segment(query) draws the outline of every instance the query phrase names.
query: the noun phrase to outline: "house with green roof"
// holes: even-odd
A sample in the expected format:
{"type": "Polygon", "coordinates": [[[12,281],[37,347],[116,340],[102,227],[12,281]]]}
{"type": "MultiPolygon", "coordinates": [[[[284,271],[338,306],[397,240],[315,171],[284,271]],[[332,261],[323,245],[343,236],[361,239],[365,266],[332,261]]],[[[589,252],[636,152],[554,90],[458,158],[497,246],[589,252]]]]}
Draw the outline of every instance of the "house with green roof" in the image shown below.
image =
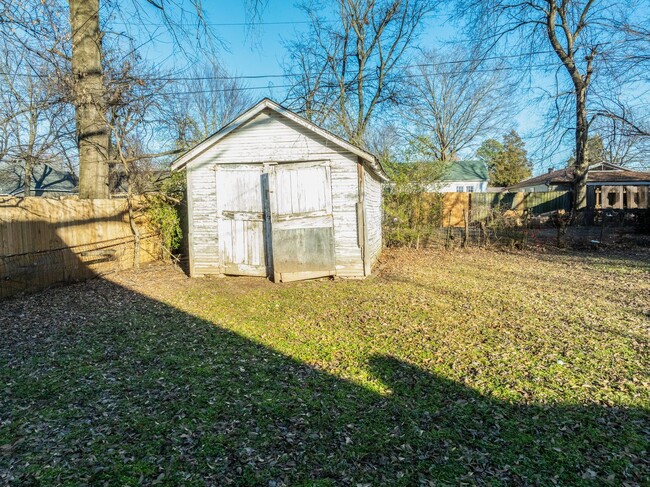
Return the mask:
{"type": "Polygon", "coordinates": [[[446,172],[440,180],[440,188],[436,191],[443,192],[486,192],[488,185],[488,170],[487,166],[484,162],[477,160],[467,160],[463,161],[455,161],[451,162],[446,172]]]}

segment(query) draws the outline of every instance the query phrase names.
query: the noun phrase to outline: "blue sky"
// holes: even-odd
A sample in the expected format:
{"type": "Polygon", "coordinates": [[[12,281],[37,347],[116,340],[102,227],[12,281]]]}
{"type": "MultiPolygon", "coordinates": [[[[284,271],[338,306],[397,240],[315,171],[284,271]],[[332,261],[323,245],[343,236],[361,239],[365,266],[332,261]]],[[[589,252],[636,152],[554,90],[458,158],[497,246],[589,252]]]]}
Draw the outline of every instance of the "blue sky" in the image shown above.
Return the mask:
{"type": "MultiPolygon", "coordinates": [[[[283,40],[290,40],[298,32],[307,28],[307,16],[290,0],[269,0],[262,15],[261,23],[251,30],[246,24],[248,20],[244,1],[212,0],[205,3],[208,24],[224,45],[219,54],[220,63],[232,74],[250,76],[270,75],[269,76],[283,75],[282,64],[285,54],[283,40]]],[[[513,121],[513,125],[531,148],[538,142],[531,136],[533,132],[540,129],[545,108],[535,99],[540,93],[539,89],[554,81],[543,73],[535,72],[531,78],[532,91],[513,96],[523,97],[522,110],[513,121]]],[[[444,10],[428,19],[423,35],[419,38],[418,46],[423,48],[442,47],[458,35],[444,10]]],[[[183,56],[171,52],[169,43],[159,42],[144,47],[140,50],[146,57],[181,70],[187,62],[183,56]]],[[[247,81],[248,87],[261,87],[251,91],[257,99],[266,96],[282,100],[284,92],[282,78],[273,77],[267,79],[263,78],[247,81]]],[[[550,157],[543,160],[534,160],[536,173],[545,171],[546,167],[563,165],[572,152],[572,146],[568,143],[550,157]]],[[[164,39],[166,34],[161,34],[160,38],[164,39]]]]}
{"type": "MultiPolygon", "coordinates": [[[[285,52],[282,40],[292,39],[298,31],[306,29],[306,16],[293,2],[284,0],[270,0],[262,16],[263,25],[258,25],[251,33],[244,25],[215,25],[214,28],[220,37],[227,41],[227,48],[222,51],[221,56],[224,65],[231,71],[239,75],[282,74],[282,63],[285,52]],[[304,22],[301,24],[272,24],[276,22],[304,22]]],[[[454,39],[457,33],[448,20],[448,12],[443,11],[428,19],[425,29],[418,42],[418,46],[422,48],[441,47],[454,39]]],[[[210,3],[208,10],[209,21],[216,23],[245,23],[247,19],[243,1],[228,1],[218,0],[210,3]]],[[[539,121],[535,109],[522,111],[513,123],[522,136],[535,129],[539,121]]],[[[268,96],[282,98],[283,88],[254,90],[258,97],[268,96]]],[[[256,80],[249,82],[250,86],[283,85],[282,79],[274,78],[266,80],[256,80]]]]}

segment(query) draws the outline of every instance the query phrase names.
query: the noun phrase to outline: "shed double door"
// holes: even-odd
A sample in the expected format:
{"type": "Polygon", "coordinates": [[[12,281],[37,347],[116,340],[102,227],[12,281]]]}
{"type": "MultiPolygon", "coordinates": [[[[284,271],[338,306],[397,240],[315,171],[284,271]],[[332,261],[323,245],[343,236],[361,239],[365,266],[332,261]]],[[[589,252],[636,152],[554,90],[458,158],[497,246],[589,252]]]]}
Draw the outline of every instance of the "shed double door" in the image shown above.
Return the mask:
{"type": "Polygon", "coordinates": [[[335,275],[334,237],[330,171],[328,162],[305,162],[271,165],[222,165],[217,168],[217,206],[219,253],[225,274],[259,276],[270,276],[277,282],[282,282],[335,275]]]}

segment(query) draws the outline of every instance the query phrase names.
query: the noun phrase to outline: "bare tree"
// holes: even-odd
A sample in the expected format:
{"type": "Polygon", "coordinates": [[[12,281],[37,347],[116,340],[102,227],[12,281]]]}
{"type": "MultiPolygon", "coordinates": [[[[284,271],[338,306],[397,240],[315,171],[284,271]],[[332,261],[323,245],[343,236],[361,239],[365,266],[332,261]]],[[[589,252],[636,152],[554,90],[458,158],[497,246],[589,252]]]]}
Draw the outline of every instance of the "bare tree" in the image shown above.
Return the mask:
{"type": "Polygon", "coordinates": [[[608,133],[613,133],[618,137],[629,137],[633,139],[650,139],[650,104],[648,100],[650,90],[644,87],[647,82],[641,81],[633,84],[614,87],[601,102],[599,109],[595,110],[595,115],[599,118],[597,122],[601,131],[608,133]],[[634,95],[625,97],[626,88],[634,95]]]}
{"type": "Polygon", "coordinates": [[[489,50],[496,47],[506,41],[531,54],[526,57],[527,62],[534,57],[542,58],[550,66],[563,70],[569,81],[569,88],[565,89],[562,82],[558,82],[558,97],[560,93],[571,95],[574,114],[573,130],[575,142],[575,176],[574,207],[579,209],[586,205],[586,187],[588,168],[587,144],[590,125],[596,112],[590,111],[589,96],[594,87],[594,76],[600,70],[605,74],[605,66],[616,59],[615,52],[624,43],[624,32],[618,27],[626,22],[624,16],[632,11],[634,2],[593,0],[534,0],[523,2],[511,0],[459,0],[461,13],[469,18],[471,27],[476,34],[473,39],[489,50]],[[545,54],[550,49],[552,58],[545,54]]]}
{"type": "Polygon", "coordinates": [[[513,87],[506,79],[500,65],[492,65],[464,49],[455,49],[438,52],[430,51],[425,53],[417,65],[409,74],[409,85],[411,92],[400,112],[409,123],[407,130],[425,145],[434,159],[442,161],[454,160],[460,151],[474,146],[480,140],[501,131],[509,124],[516,109],[516,99],[512,97],[513,87]]]}
{"type": "Polygon", "coordinates": [[[366,148],[378,157],[381,164],[385,166],[400,158],[401,154],[397,155],[403,150],[403,139],[402,132],[393,121],[380,120],[371,124],[367,131],[365,138],[366,144],[366,148]]]}
{"type": "MultiPolygon", "coordinates": [[[[296,39],[287,44],[288,52],[288,59],[284,68],[292,84],[287,96],[287,103],[291,105],[293,109],[301,113],[309,120],[317,124],[323,124],[332,117],[332,113],[337,105],[338,93],[332,87],[329,73],[331,66],[327,61],[327,53],[329,49],[317,49],[309,47],[315,34],[311,33],[301,35],[296,39]]],[[[331,50],[334,46],[328,46],[331,50]]]]}
{"type": "Polygon", "coordinates": [[[231,75],[220,65],[215,62],[195,66],[187,75],[176,82],[173,87],[174,94],[167,97],[165,112],[165,124],[175,139],[179,148],[185,148],[211,135],[233,119],[252,104],[253,98],[250,93],[246,91],[246,85],[236,76],[231,75]]]}
{"type": "Polygon", "coordinates": [[[590,163],[597,162],[607,162],[612,164],[641,169],[650,169],[650,137],[635,133],[631,133],[628,121],[623,122],[609,118],[604,117],[597,120],[595,124],[591,126],[591,132],[597,135],[590,137],[590,141],[599,139],[602,149],[598,151],[601,159],[602,160],[598,161],[590,152],[590,163]]]}
{"type": "Polygon", "coordinates": [[[628,47],[628,56],[631,61],[643,65],[645,69],[641,70],[642,78],[646,81],[650,79],[650,74],[647,69],[650,64],[650,27],[647,26],[650,22],[650,16],[646,16],[646,18],[636,23],[626,23],[620,26],[626,35],[626,43],[628,47]]]}
{"type": "MultiPolygon", "coordinates": [[[[102,41],[104,34],[100,27],[100,0],[69,0],[72,43],[73,92],[77,116],[77,128],[79,145],[80,175],[79,194],[81,198],[98,198],[107,197],[109,193],[108,180],[108,157],[109,131],[106,125],[106,98],[111,95],[106,92],[103,82],[102,41]]],[[[187,12],[182,2],[175,0],[166,1],[146,0],[146,2],[132,2],[132,10],[139,21],[145,17],[143,9],[148,6],[154,10],[167,28],[176,45],[185,53],[191,52],[185,48],[189,33],[183,18],[187,16],[187,12]]],[[[190,0],[198,31],[196,36],[196,40],[206,39],[209,47],[212,37],[207,25],[201,0],[190,0]]]]}
{"type": "MultiPolygon", "coordinates": [[[[79,193],[81,198],[100,198],[108,196],[108,161],[109,129],[106,124],[107,99],[111,96],[104,82],[104,45],[107,34],[115,36],[106,26],[118,16],[126,19],[125,11],[129,12],[129,21],[125,22],[126,37],[131,39],[149,37],[145,44],[156,37],[150,26],[151,13],[164,25],[169,36],[175,44],[188,58],[202,52],[213,52],[215,37],[208,27],[201,0],[164,0],[70,0],[38,1],[0,0],[0,36],[19,49],[28,51],[37,58],[52,60],[63,57],[72,68],[64,67],[59,79],[67,78],[72,71],[70,99],[75,107],[80,171],[79,193]],[[69,10],[68,22],[61,21],[69,10]],[[101,23],[100,16],[106,17],[101,23]],[[127,2],[129,8],[123,8],[127,2]]],[[[263,0],[251,0],[249,12],[258,17],[263,8],[263,0]]]]}
{"type": "Polygon", "coordinates": [[[0,123],[3,132],[1,160],[5,174],[12,174],[12,178],[21,177],[24,196],[31,196],[35,170],[46,162],[51,166],[57,165],[64,139],[70,141],[71,115],[67,108],[61,87],[55,74],[51,70],[51,65],[38,59],[31,59],[27,51],[16,51],[0,40],[2,47],[0,51],[0,123]]]}
{"type": "Polygon", "coordinates": [[[334,8],[327,10],[318,2],[304,2],[302,6],[311,21],[309,34],[289,44],[291,77],[294,81],[287,98],[290,104],[303,110],[312,118],[323,120],[335,131],[358,144],[364,144],[364,137],[374,115],[385,103],[397,101],[400,92],[399,79],[400,62],[405,61],[408,50],[416,39],[425,18],[434,8],[436,2],[429,0],[336,0],[334,8]],[[328,15],[335,15],[334,22],[328,15]]]}

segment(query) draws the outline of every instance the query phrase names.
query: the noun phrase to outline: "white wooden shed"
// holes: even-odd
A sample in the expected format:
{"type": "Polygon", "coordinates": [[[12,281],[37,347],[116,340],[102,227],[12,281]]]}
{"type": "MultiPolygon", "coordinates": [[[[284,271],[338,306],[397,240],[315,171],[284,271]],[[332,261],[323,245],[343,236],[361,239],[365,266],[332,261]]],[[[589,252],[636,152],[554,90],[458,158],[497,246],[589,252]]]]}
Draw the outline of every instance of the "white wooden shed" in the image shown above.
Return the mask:
{"type": "Polygon", "coordinates": [[[188,202],[188,239],[191,276],[216,274],[266,276],[277,282],[329,276],[360,277],[368,275],[382,248],[382,184],[387,177],[376,157],[303,118],[269,99],[264,99],[217,132],[187,152],[173,163],[172,170],[186,169],[188,202]]]}

